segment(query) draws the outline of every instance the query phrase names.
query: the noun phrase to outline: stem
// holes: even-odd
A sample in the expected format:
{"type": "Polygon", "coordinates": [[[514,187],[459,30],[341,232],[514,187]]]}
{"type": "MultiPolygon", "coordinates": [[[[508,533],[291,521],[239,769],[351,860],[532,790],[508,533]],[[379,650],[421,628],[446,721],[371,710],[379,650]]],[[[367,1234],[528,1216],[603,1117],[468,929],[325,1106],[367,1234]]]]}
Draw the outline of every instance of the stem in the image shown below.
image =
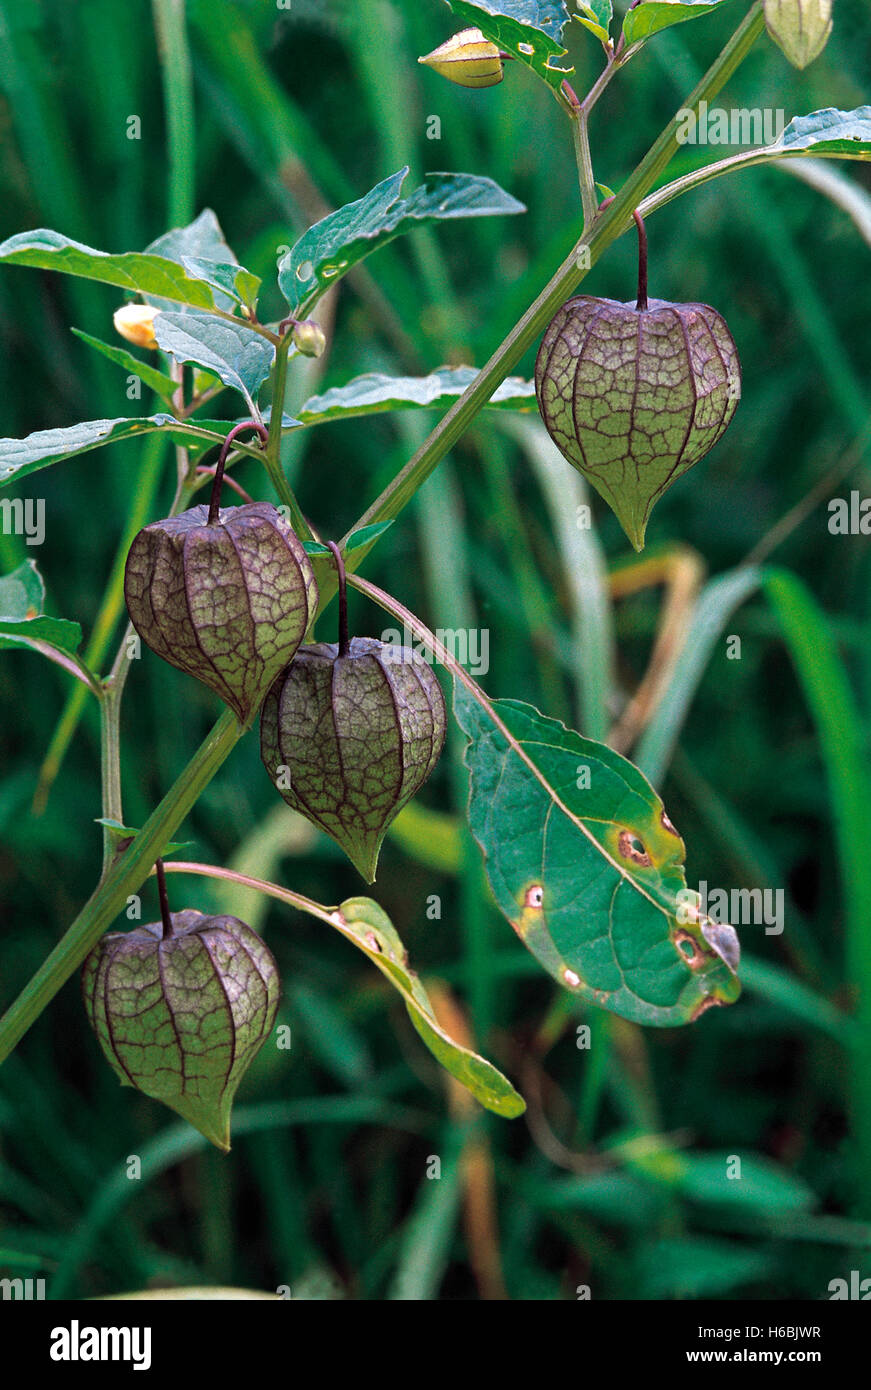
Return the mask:
{"type": "MultiPolygon", "coordinates": [[[[638,272],[636,309],[642,312],[648,310],[648,242],[645,224],[637,209],[633,213],[638,235],[638,272]]],[[[600,206],[603,209],[614,200],[612,196],[604,200],[600,206]]]]}
{"type": "Polygon", "coordinates": [[[269,436],[265,426],[253,420],[239,422],[228,433],[223,443],[215,469],[207,523],[210,526],[217,525],[219,517],[221,490],[227,456],[236,437],[241,433],[248,430],[256,431],[264,444],[268,443],[269,436]]]}
{"type": "Polygon", "coordinates": [[[289,509],[292,528],[301,539],[311,541],[315,538],[288,483],[281,466],[281,438],[287,375],[290,338],[286,335],[277,344],[273,380],[273,391],[268,438],[264,459],[270,479],[281,501],[289,509]]]}
{"type": "Polygon", "coordinates": [[[334,557],[337,573],[339,609],[339,647],[338,654],[341,658],[347,655],[349,643],[348,636],[347,589],[345,567],[341,550],[335,542],[326,542],[334,557]]]}
{"type": "MultiPolygon", "coordinates": [[[[568,104],[578,173],[583,217],[583,224],[585,229],[591,225],[597,211],[597,202],[595,194],[595,179],[589,142],[588,121],[588,109],[580,101],[570,83],[565,79],[562,84],[562,89],[568,104]]],[[[609,73],[611,65],[604,70],[609,73]]]]}
{"type": "MultiPolygon", "coordinates": [[[[123,824],[123,811],[120,763],[120,707],[119,692],[110,684],[105,690],[101,713],[101,764],[102,814],[104,819],[111,819],[123,824]]],[[[112,832],[109,827],[103,826],[103,855],[102,874],[107,874],[114,857],[115,850],[112,832]]]]}
{"type": "Polygon", "coordinates": [[[643,220],[636,209],[633,214],[637,226],[639,250],[638,275],[638,287],[636,309],[645,312],[648,308],[648,246],[646,228],[643,220]]]}
{"type": "MultiPolygon", "coordinates": [[[[347,535],[367,525],[395,518],[466,429],[478,412],[535,341],[564,299],[569,296],[611,243],[622,233],[635,209],[679,149],[677,134],[681,121],[676,113],[615,197],[608,209],[598,214],[591,229],[576,246],[455,405],[451,407],[413,457],[355,523],[347,535]],[[579,266],[579,250],[588,252],[589,261],[579,266]]],[[[761,0],[755,4],[680,110],[696,109],[701,101],[714,98],[739,66],[765,27],[761,0]]],[[[357,550],[352,560],[357,566],[369,549],[357,550]]]]}
{"type": "Polygon", "coordinates": [[[336,909],[323,906],[300,894],[272,883],[245,875],[237,871],[217,866],[185,861],[170,861],[163,866],[166,871],[213,878],[232,882],[240,886],[250,888],[288,904],[332,926],[336,925],[335,915],[336,909]]]}
{"type": "Polygon", "coordinates": [[[173,926],[168,897],[164,864],[162,858],[158,858],[155,863],[162,924],[163,924],[163,939],[166,940],[173,936],[173,926]]]}
{"type": "Polygon", "coordinates": [[[7,1057],[53,997],[79,966],[118,913],[123,909],[129,896],[137,892],[147,877],[150,869],[203,791],[242,736],[243,732],[231,710],[225,710],[178,779],[157,807],[133,842],[112,867],[60,941],[0,1020],[0,1064],[7,1057]]]}

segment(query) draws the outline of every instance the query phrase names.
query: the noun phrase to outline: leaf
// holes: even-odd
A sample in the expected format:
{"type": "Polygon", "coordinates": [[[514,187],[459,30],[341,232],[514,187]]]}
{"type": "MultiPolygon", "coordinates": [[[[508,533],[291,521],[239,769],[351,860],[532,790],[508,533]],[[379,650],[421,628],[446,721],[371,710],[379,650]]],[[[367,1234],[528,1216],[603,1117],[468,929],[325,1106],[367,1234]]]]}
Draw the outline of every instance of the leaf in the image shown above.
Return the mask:
{"type": "Polygon", "coordinates": [[[576,0],[577,6],[579,12],[577,16],[579,22],[598,38],[604,42],[608,42],[610,38],[610,24],[613,17],[613,7],[612,0],[576,0]]]}
{"type": "Polygon", "coordinates": [[[784,129],[779,139],[767,148],[770,152],[782,151],[791,154],[805,153],[817,156],[869,159],[871,155],[871,104],[848,111],[842,111],[835,108],[824,108],[804,116],[794,117],[784,129]]]}
{"type": "MultiPolygon", "coordinates": [[[[105,818],[95,818],[95,823],[108,829],[111,833],[116,852],[120,852],[129,847],[141,830],[125,826],[117,819],[105,818]]],[[[190,847],[194,844],[193,840],[185,842],[167,842],[160,852],[159,858],[164,858],[168,855],[190,847]]]]}
{"type": "MultiPolygon", "coordinates": [[[[393,524],[392,520],[370,525],[354,532],[349,538],[342,550],[343,556],[348,557],[354,552],[368,546],[393,524]]],[[[319,542],[304,542],[304,549],[313,561],[325,559],[329,560],[329,568],[335,569],[334,561],[329,547],[319,542]]]]}
{"type": "Polygon", "coordinates": [[[192,362],[217,376],[227,385],[239,391],[253,410],[256,392],[269,374],[275,357],[275,347],[269,340],[253,330],[240,320],[238,323],[197,312],[181,314],[162,312],[155,317],[154,330],[159,346],[179,362],[192,362]]]}
{"type": "Polygon", "coordinates": [[[236,263],[224,263],[196,257],[182,256],[181,264],[194,275],[209,284],[212,288],[229,297],[231,303],[239,304],[253,310],[256,305],[261,279],[236,263]]]}
{"type": "MultiPolygon", "coordinates": [[[[447,407],[464,392],[478,374],[478,369],[466,365],[454,368],[442,367],[425,377],[392,377],[378,373],[368,373],[353,379],[344,386],[331,388],[322,394],[310,398],[298,413],[302,424],[313,425],[336,419],[348,418],[413,407],[442,409],[447,407]]],[[[535,382],[513,377],[503,381],[487,404],[492,407],[529,410],[535,407],[535,382]]]]}
{"type": "Polygon", "coordinates": [[[454,711],[470,742],[465,756],[470,775],[469,825],[484,854],[488,880],[498,904],[525,945],[564,988],[635,1022],[668,1027],[694,1021],[708,1006],[733,1002],[741,989],[735,972],[739,946],[732,928],[698,920],[677,921],[678,893],[689,908],[698,898],[687,893],[684,874],[685,845],[666,816],[661,801],[638,769],[604,745],[587,740],[526,704],[508,699],[491,702],[502,727],[455,681],[454,711]]]}
{"type": "Polygon", "coordinates": [[[121,287],[129,292],[162,297],[166,302],[187,304],[203,308],[214,307],[215,294],[207,283],[190,275],[182,266],[163,256],[153,254],[131,252],[114,255],[94,249],[49,229],[39,229],[16,234],[0,244],[0,262],[50,270],[121,287]]]}
{"type": "Polygon", "coordinates": [[[717,8],[723,0],[641,0],[640,4],[627,11],[622,24],[627,46],[646,39],[666,28],[708,14],[717,8]]]}
{"type": "Polygon", "coordinates": [[[364,198],[346,205],[312,226],[279,262],[278,283],[294,314],[302,318],[324,291],[361,260],[396,237],[420,225],[463,217],[519,213],[526,209],[491,180],[480,176],[452,173],[431,173],[407,199],[400,199],[400,189],[409,171],[406,166],[374,187],[364,198]]]}
{"type": "Polygon", "coordinates": [[[157,431],[162,431],[199,441],[208,447],[221,443],[227,431],[228,421],[183,422],[166,413],[153,416],[85,421],[68,427],[34,432],[22,439],[0,439],[0,485],[51,465],[64,459],[111,443],[157,431]]]}
{"type": "Polygon", "coordinates": [[[81,330],[72,328],[73,334],[114,363],[120,366],[129,373],[135,374],[146,386],[157,394],[169,405],[178,385],[166,374],[144,362],[126,349],[106,343],[81,330]]]}
{"type": "Polygon", "coordinates": [[[477,28],[502,49],[528,66],[553,89],[558,90],[563,80],[573,71],[572,67],[557,66],[555,60],[564,58],[567,52],[562,43],[562,34],[571,17],[564,0],[446,0],[459,20],[477,28]]]}
{"type": "Polygon", "coordinates": [[[0,650],[17,647],[33,647],[38,643],[45,644],[69,655],[76,653],[83,634],[78,623],[43,615],[44,595],[44,584],[33,560],[25,560],[18,568],[6,576],[0,577],[0,650]]]}
{"type": "MultiPolygon", "coordinates": [[[[213,271],[215,265],[229,268],[238,265],[236,257],[226,241],[216,215],[210,208],[206,208],[190,223],[183,227],[171,229],[157,238],[146,249],[147,253],[169,259],[186,270],[186,261],[202,261],[213,271]]],[[[216,307],[228,312],[234,311],[236,296],[220,283],[212,296],[216,307]]],[[[173,309],[172,303],[149,296],[149,302],[162,309],[173,309]]],[[[207,274],[205,278],[214,292],[216,286],[207,274]]]]}
{"type": "Polygon", "coordinates": [[[414,1027],[426,1045],[443,1067],[469,1090],[484,1107],[506,1118],[514,1118],[525,1111],[525,1103],[507,1079],[488,1061],[453,1041],[438,1024],[426,993],[415,973],[408,968],[406,951],[398,934],[387,916],[377,903],[365,896],[346,900],[332,916],[337,928],[370,958],[402,996],[414,1027]]]}

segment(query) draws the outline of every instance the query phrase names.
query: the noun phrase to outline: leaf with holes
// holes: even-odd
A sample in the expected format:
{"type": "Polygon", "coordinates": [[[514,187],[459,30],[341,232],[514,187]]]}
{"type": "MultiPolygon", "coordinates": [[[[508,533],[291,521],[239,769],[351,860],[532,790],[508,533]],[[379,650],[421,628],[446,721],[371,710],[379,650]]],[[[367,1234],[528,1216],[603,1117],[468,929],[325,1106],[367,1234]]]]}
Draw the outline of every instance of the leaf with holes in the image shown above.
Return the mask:
{"type": "Polygon", "coordinates": [[[400,198],[400,189],[408,173],[407,165],[380,183],[363,197],[335,211],[308,229],[279,262],[278,285],[297,318],[306,315],[321,294],[369,254],[416,227],[438,221],[477,216],[523,213],[526,208],[487,177],[455,173],[427,173],[423,184],[405,198],[400,198]]]}
{"type": "MultiPolygon", "coordinates": [[[[572,16],[563,0],[446,0],[453,12],[462,23],[476,28],[504,51],[528,66],[553,89],[558,90],[563,80],[573,72],[573,68],[558,63],[567,53],[562,41],[563,30],[572,16]]],[[[597,8],[601,7],[601,0],[597,0],[597,8]]]]}
{"type": "Polygon", "coordinates": [[[672,1026],[694,1021],[708,1006],[731,1003],[739,995],[737,938],[732,928],[702,916],[697,895],[686,889],[683,840],[669,821],[659,797],[637,768],[604,745],[586,739],[526,704],[511,700],[492,701],[493,717],[455,681],[454,712],[469,741],[465,759],[470,775],[469,821],[474,836],[483,852],[490,885],[498,904],[525,945],[563,987],[630,1020],[654,1026],[672,1026]]]}
{"type": "Polygon", "coordinates": [[[332,916],[335,926],[374,963],[401,995],[412,1023],[422,1040],[443,1067],[472,1093],[484,1107],[506,1118],[513,1118],[524,1112],[525,1104],[510,1082],[486,1059],[455,1042],[437,1022],[431,1003],[416,974],[409,968],[407,954],[399,936],[383,909],[370,898],[359,897],[344,901],[332,916]]]}

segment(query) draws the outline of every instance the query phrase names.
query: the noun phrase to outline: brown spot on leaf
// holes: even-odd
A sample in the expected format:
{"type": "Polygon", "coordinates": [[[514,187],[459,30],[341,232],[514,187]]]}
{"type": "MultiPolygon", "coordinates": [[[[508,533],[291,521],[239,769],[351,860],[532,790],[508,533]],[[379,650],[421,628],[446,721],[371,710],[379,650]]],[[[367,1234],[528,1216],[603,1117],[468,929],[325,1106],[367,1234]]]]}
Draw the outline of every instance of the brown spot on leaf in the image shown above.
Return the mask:
{"type": "Polygon", "coordinates": [[[696,969],[703,963],[704,955],[698,944],[689,932],[678,931],[675,935],[675,943],[682,957],[691,969],[696,969]]]}
{"type": "Polygon", "coordinates": [[[627,830],[622,830],[618,838],[618,848],[623,857],[638,865],[647,867],[651,865],[652,861],[642,841],[633,833],[627,830]]]}
{"type": "Polygon", "coordinates": [[[523,903],[524,908],[540,910],[543,905],[543,895],[544,891],[542,885],[538,884],[532,884],[526,890],[523,903]]]}
{"type": "Polygon", "coordinates": [[[580,978],[577,973],[568,968],[564,968],[563,972],[563,979],[570,987],[575,988],[579,986],[580,982],[580,978]]]}
{"type": "Polygon", "coordinates": [[[679,834],[664,809],[661,814],[661,822],[664,829],[669,833],[680,839],[679,834]]]}
{"type": "Polygon", "coordinates": [[[702,1014],[713,1008],[722,1006],[722,1001],[712,996],[707,996],[701,1000],[691,1017],[691,1021],[695,1022],[702,1014]]]}
{"type": "Polygon", "coordinates": [[[366,934],[365,939],[366,943],[371,949],[377,953],[383,953],[383,948],[375,933],[370,931],[366,934]]]}

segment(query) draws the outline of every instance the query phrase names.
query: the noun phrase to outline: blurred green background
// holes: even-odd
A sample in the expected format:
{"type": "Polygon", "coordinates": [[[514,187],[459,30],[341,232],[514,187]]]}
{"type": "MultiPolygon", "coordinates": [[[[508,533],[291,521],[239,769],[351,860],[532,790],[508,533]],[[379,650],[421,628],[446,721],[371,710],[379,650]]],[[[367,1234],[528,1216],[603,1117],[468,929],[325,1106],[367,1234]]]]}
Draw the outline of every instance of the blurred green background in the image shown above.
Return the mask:
{"type": "MultiPolygon", "coordinates": [[[[574,1299],[585,1284],[596,1298],[827,1298],[829,1280],[871,1270],[871,1098],[864,1072],[871,975],[865,835],[871,672],[868,539],[828,533],[827,500],[870,485],[862,457],[868,413],[869,247],[846,212],[787,172],[764,168],[714,182],[650,218],[651,294],[712,303],[727,319],[744,363],[744,400],[723,442],[657,506],[648,534],[649,579],[667,574],[729,576],[761,542],[810,588],[825,618],[800,601],[786,616],[739,576],[683,602],[699,684],[668,687],[641,759],[688,844],[688,882],[784,890],[787,926],[779,937],[745,926],[746,990],[738,1004],[680,1030],[643,1030],[562,997],[490,903],[477,853],[460,827],[465,784],[456,736],[419,803],[385,847],[374,895],[390,914],[453,1032],[461,1030],[514,1079],[530,1105],[524,1119],[501,1122],[453,1094],[383,981],[317,922],[195,879],[170,878],[174,906],[229,907],[262,929],[282,968],[291,1053],[266,1046],[239,1094],[232,1155],[223,1158],[157,1104],[119,1087],[87,1027],[75,980],[68,983],[0,1072],[0,1274],[47,1276],[51,1295],[83,1297],[163,1284],[233,1283],[311,1298],[574,1299]],[[815,502],[774,549],[773,528],[819,485],[815,502]],[[742,1181],[721,1183],[728,1155],[742,1159],[742,1181]],[[846,458],[854,469],[843,481],[820,482],[846,458]],[[741,636],[741,660],[727,659],[728,634],[741,636]],[[729,617],[730,585],[750,596],[729,617]]],[[[107,251],[134,250],[211,205],[241,261],[265,279],[260,318],[280,315],[275,249],[407,162],[414,180],[431,168],[488,174],[529,207],[525,217],[475,220],[418,232],[377,255],[326,301],[330,351],[318,364],[295,364],[286,407],[367,370],[409,373],[486,360],[574,243],[580,226],[571,136],[554,100],[518,63],[493,90],[461,91],[415,62],[459,27],[438,0],[193,0],[154,8],[186,19],[161,63],[147,0],[0,1],[0,236],[44,225],[107,251]],[[167,140],[165,76],[179,140],[167,140]]],[[[608,584],[596,586],[597,542],[619,587],[632,587],[625,540],[610,512],[595,501],[596,537],[582,552],[594,597],[583,597],[570,541],[578,479],[536,462],[536,436],[513,434],[484,414],[378,546],[363,571],[436,627],[489,630],[488,693],[525,699],[591,735],[605,714],[590,703],[608,648],[578,649],[579,602],[606,611],[608,584]]],[[[40,815],[31,811],[41,767],[69,693],[69,679],[35,655],[5,652],[0,663],[0,1004],[6,1007],[72,920],[100,873],[99,730],[88,708],[40,815]]],[[[5,436],[152,408],[127,401],[125,376],[71,335],[72,325],[109,340],[117,291],[26,269],[0,272],[0,429],[5,436]]],[[[134,502],[147,520],[166,514],[175,481],[171,447],[161,441],[114,446],[35,475],[10,493],[46,499],[45,546],[0,534],[2,571],[35,557],[48,585],[48,611],[81,621],[88,640],[134,502]]],[[[363,889],[341,852],[278,803],[249,736],[189,817],[190,856],[272,877],[326,904],[363,889]]],[[[596,178],[618,188],[748,8],[732,0],[712,16],[659,35],[608,89],[591,122],[596,178]]],[[[324,536],[341,536],[410,454],[434,418],[411,413],[296,432],[284,458],[304,510],[324,536]]],[[[218,711],[210,693],[146,653],[129,680],[123,713],[125,820],[138,826],[182,768],[218,711]]],[[[762,40],[720,101],[794,114],[867,102],[871,28],[863,0],[840,0],[827,53],[801,75],[762,40]]],[[[616,716],[644,673],[664,605],[656,582],[615,600],[616,716]]],[[[627,234],[592,272],[583,291],[627,300],[633,294],[635,241],[627,234]]],[[[577,25],[567,32],[581,93],[601,69],[601,47],[577,25]]],[[[352,628],[380,634],[383,615],[352,595],[352,628]]],[[[860,186],[870,184],[866,166],[827,164],[860,186]]],[[[266,484],[250,461],[237,476],[264,497],[266,484]]],[[[158,915],[153,880],[142,889],[147,920],[158,915]]]]}

